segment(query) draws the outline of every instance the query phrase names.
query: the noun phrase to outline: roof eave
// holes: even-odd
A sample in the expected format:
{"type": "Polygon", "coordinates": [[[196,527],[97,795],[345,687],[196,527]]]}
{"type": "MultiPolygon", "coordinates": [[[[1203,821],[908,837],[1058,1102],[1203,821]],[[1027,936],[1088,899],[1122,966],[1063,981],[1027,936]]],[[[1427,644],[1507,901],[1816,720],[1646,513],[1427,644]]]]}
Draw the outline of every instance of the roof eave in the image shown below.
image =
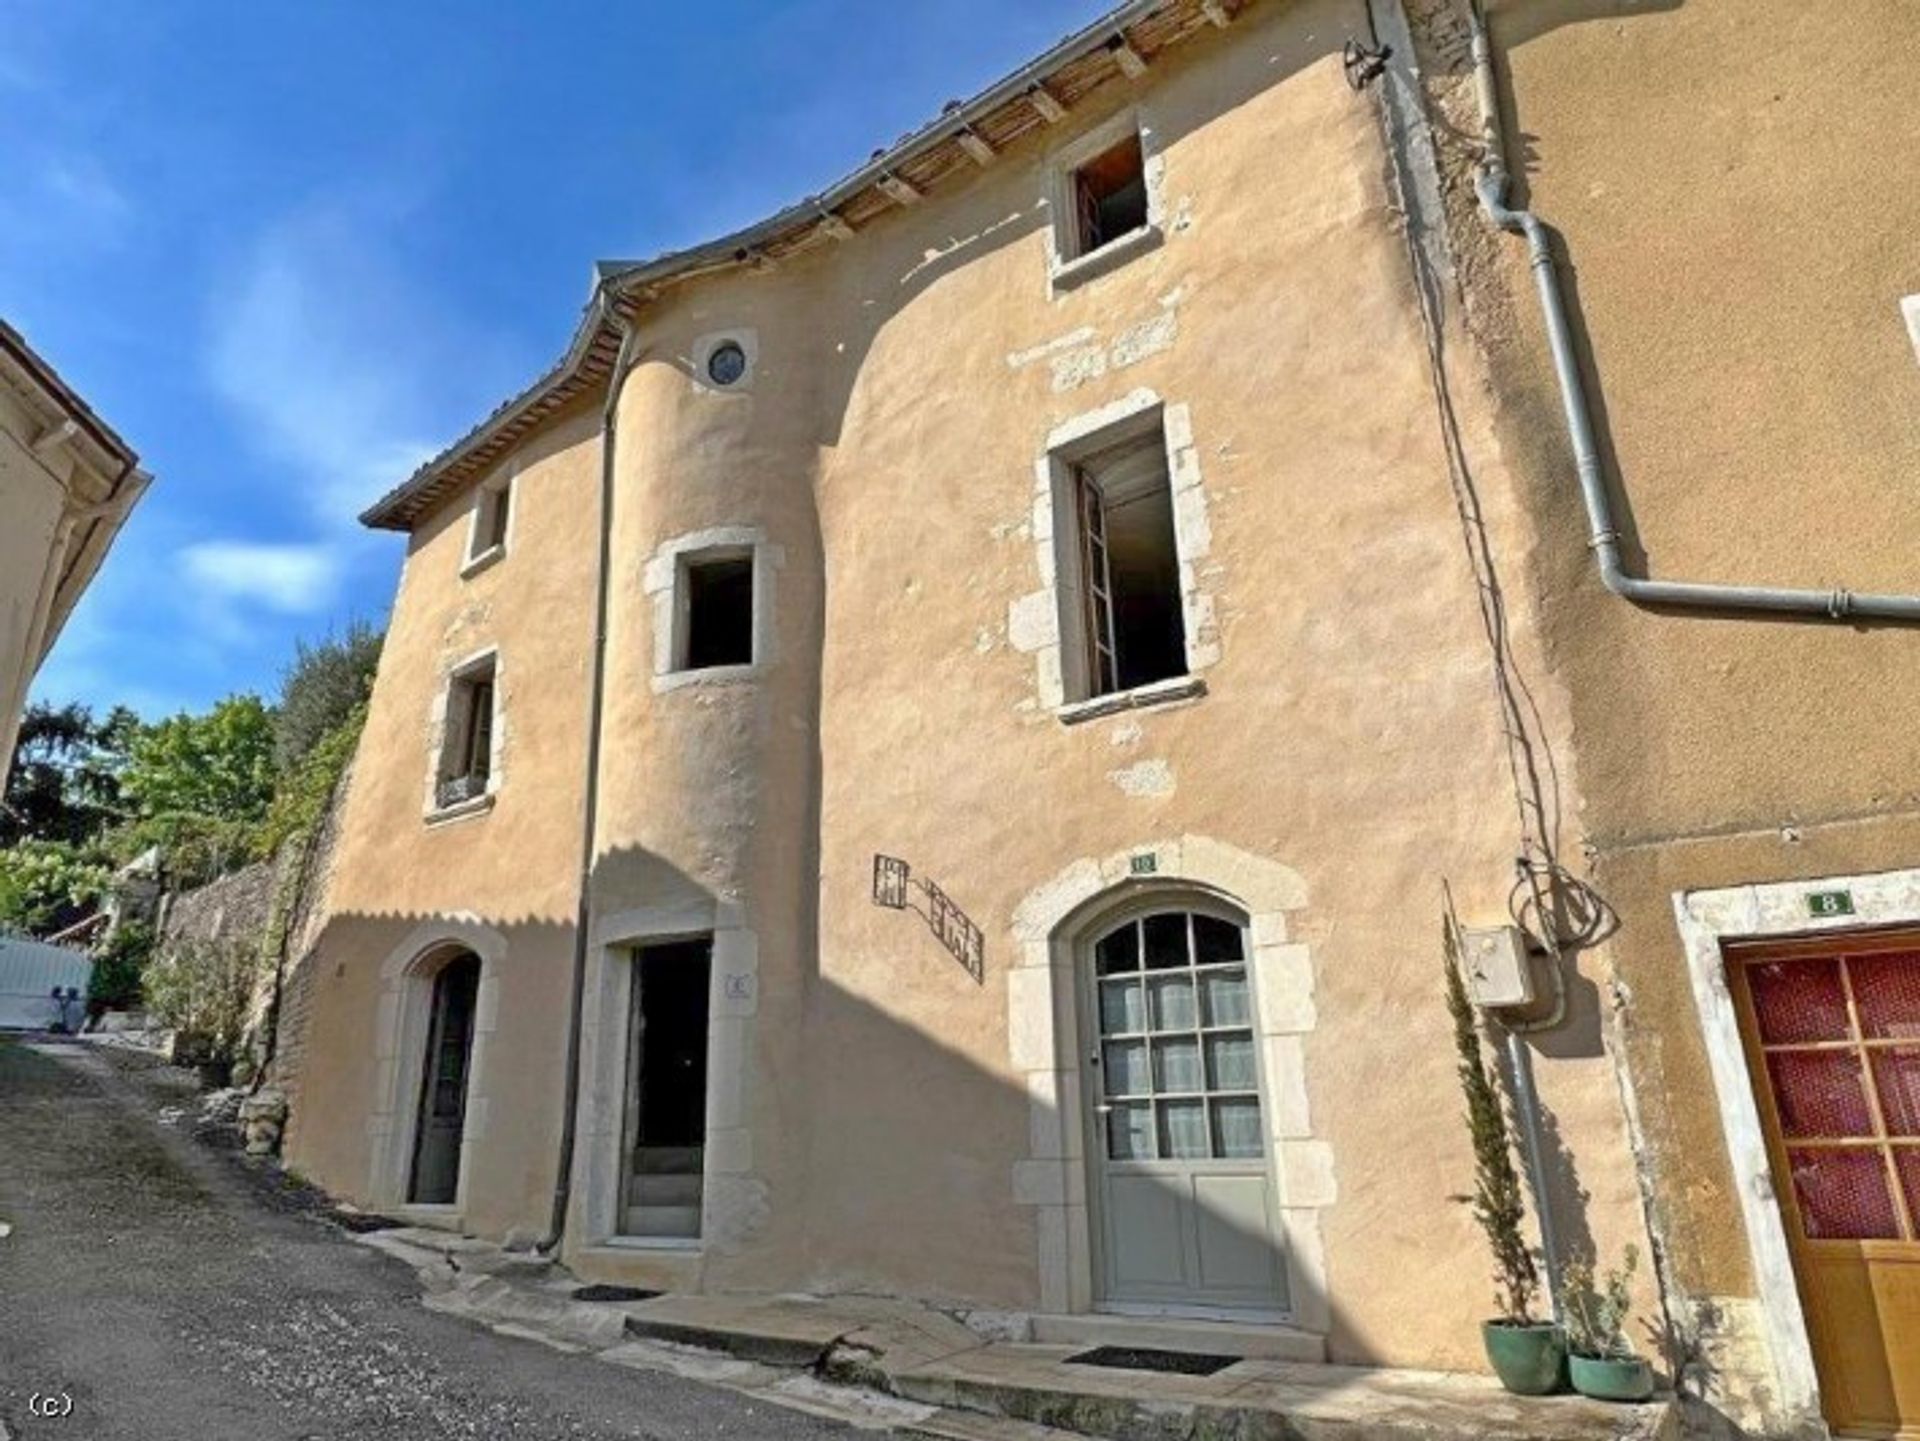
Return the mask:
{"type": "Polygon", "coordinates": [[[643,261],[596,261],[588,308],[562,360],[361,514],[360,522],[372,528],[409,530],[433,503],[434,481],[492,440],[571,377],[610,320],[619,298],[670,279],[686,279],[708,268],[749,262],[761,245],[800,226],[821,221],[837,207],[868,190],[888,174],[967,129],[973,121],[1027,94],[1063,67],[1109,41],[1123,29],[1168,7],[1175,0],[1126,0],[965,102],[952,106],[823,191],[807,197],[761,221],[711,241],[643,261]]]}
{"type": "Polygon", "coordinates": [[[42,393],[47,403],[74,421],[121,471],[130,470],[137,462],[137,454],[117,432],[95,413],[91,407],[37,351],[10,325],[0,319],[0,350],[42,393]]]}

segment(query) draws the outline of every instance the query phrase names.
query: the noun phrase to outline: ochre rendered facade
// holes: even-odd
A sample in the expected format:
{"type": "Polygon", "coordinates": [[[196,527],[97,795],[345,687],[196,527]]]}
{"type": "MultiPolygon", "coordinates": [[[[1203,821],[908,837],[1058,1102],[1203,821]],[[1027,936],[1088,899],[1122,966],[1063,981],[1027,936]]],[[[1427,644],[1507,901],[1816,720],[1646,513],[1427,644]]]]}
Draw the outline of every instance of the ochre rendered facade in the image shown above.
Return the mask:
{"type": "MultiPolygon", "coordinates": [[[[1920,12],[1895,0],[1840,6],[1757,0],[1534,4],[1488,6],[1515,151],[1516,198],[1554,226],[1631,564],[1654,578],[1920,593],[1920,515],[1911,494],[1920,465],[1920,340],[1901,307],[1920,287],[1911,240],[1920,216],[1914,75],[1920,68],[1920,12]]],[[[1513,580],[1525,589],[1553,675],[1566,696],[1579,787],[1566,791],[1587,878],[1614,913],[1618,930],[1582,964],[1612,987],[1671,1324],[1699,1350],[1715,1405],[1757,1427],[1819,1429],[1791,1278],[1768,1266],[1764,1232],[1780,1226],[1761,1158],[1730,1153],[1729,1101],[1749,1088],[1743,1062],[1702,1032],[1717,982],[1692,973],[1678,915],[1723,910],[1726,892],[1746,897],[1733,937],[1769,908],[1751,888],[1858,889],[1863,924],[1869,895],[1920,864],[1913,782],[1920,741],[1907,719],[1918,637],[1911,628],[1644,612],[1604,592],[1593,568],[1523,242],[1488,231],[1470,192],[1478,128],[1460,6],[1412,3],[1448,181],[1450,236],[1497,401],[1499,447],[1541,538],[1513,580]]],[[[1787,906],[1803,930],[1815,924],[1801,893],[1787,906]]]]}
{"type": "MultiPolygon", "coordinates": [[[[1470,925],[1506,920],[1519,830],[1508,744],[1434,384],[1435,341],[1445,351],[1454,425],[1505,586],[1506,620],[1563,821],[1552,839],[1619,916],[1614,937],[1569,961],[1569,1019],[1529,1043],[1562,1156],[1554,1182],[1563,1229],[1606,1259],[1637,1243],[1675,1297],[1726,1302],[1733,1409],[1771,1406],[1748,1262],[1672,907],[1675,890],[1908,865],[1901,632],[1643,616],[1594,581],[1522,262],[1471,210],[1464,148],[1440,136],[1449,247],[1470,303],[1423,314],[1379,92],[1348,91],[1339,46],[1367,26],[1358,4],[1256,4],[958,182],[801,258],[685,281],[643,308],[617,410],[609,609],[576,1160],[565,1255],[586,1275],[715,1290],[882,1290],[1003,1312],[1084,1308],[1086,1105],[1049,956],[1110,899],[1201,887],[1243,910],[1287,1020],[1264,1039],[1271,1151],[1296,1266],[1296,1321],[1341,1361],[1477,1369],[1490,1294],[1484,1250],[1457,1196],[1471,1175],[1438,976],[1442,880],[1470,925]],[[1180,455],[1178,515],[1198,695],[1080,720],[1055,705],[1043,473],[1050,437],[1155,404],[1180,455]],[[716,937],[705,1232],[699,1247],[610,1245],[627,945],[696,931],[716,937]],[[1147,135],[1161,241],[1093,280],[1056,291],[1049,268],[1057,156],[1124,113],[1147,135]],[[753,546],[765,608],[754,667],[688,683],[663,673],[679,547],[753,546]],[[869,901],[874,854],[903,857],[982,927],[985,977],[976,982],[913,917],[869,901]],[[728,336],[750,354],[747,380],[727,392],[701,382],[699,358],[728,336]]],[[[1693,0],[1549,22],[1493,7],[1520,128],[1536,136],[1532,202],[1563,228],[1635,520],[1657,573],[1912,589],[1893,492],[1916,458],[1913,355],[1897,327],[1898,255],[1915,187],[1895,184],[1899,87],[1880,56],[1841,103],[1842,70],[1797,63],[1762,81],[1774,33],[1824,25],[1797,6],[1693,0]],[[1800,165],[1790,113],[1827,115],[1859,171],[1843,227],[1823,167],[1800,165]],[[1699,76],[1740,103],[1697,119],[1699,76]]],[[[415,530],[331,877],[292,1161],[327,1187],[396,1207],[423,961],[458,943],[485,963],[460,1204],[437,1219],[487,1235],[546,1232],[559,1150],[586,759],[602,436],[597,398],[547,424],[496,468],[514,487],[506,555],[464,576],[473,487],[415,530]],[[453,668],[497,647],[500,729],[492,804],[440,823],[426,817],[436,718],[453,668]]],[[[1410,6],[1435,105],[1459,120],[1464,29],[1439,5],[1410,6]]]]}

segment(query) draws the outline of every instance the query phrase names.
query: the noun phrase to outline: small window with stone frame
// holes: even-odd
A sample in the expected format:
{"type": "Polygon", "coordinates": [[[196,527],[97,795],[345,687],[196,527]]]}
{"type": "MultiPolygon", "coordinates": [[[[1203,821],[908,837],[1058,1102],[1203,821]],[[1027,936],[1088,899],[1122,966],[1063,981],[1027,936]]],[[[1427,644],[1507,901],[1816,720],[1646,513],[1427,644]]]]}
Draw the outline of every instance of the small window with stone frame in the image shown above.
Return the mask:
{"type": "Polygon", "coordinates": [[[513,496],[513,483],[510,477],[481,487],[476,497],[469,535],[465,565],[469,570],[476,569],[504,554],[509,537],[513,496]]]}
{"type": "Polygon", "coordinates": [[[442,809],[472,801],[488,793],[493,779],[493,752],[497,698],[495,658],[490,656],[455,674],[449,683],[440,765],[435,794],[436,806],[442,809]]]}
{"type": "Polygon", "coordinates": [[[754,556],[751,548],[730,548],[683,557],[681,612],[674,670],[688,671],[752,665],[754,661],[754,556]]]}

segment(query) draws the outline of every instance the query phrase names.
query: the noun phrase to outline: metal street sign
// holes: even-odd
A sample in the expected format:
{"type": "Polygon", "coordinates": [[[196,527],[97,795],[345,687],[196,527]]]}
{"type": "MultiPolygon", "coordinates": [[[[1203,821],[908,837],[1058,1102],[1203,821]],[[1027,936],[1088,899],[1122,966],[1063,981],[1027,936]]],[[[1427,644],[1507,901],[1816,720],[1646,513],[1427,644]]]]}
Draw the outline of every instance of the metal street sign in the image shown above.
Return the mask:
{"type": "Polygon", "coordinates": [[[874,904],[893,909],[904,909],[907,904],[907,889],[910,873],[908,864],[903,860],[882,854],[875,854],[874,862],[872,897],[874,904]]]}
{"type": "Polygon", "coordinates": [[[872,903],[888,909],[910,909],[921,915],[940,942],[977,983],[984,984],[984,936],[981,930],[934,881],[912,875],[909,863],[899,858],[876,853],[873,863],[872,903]],[[917,889],[927,902],[924,909],[910,898],[910,888],[917,889]]]}

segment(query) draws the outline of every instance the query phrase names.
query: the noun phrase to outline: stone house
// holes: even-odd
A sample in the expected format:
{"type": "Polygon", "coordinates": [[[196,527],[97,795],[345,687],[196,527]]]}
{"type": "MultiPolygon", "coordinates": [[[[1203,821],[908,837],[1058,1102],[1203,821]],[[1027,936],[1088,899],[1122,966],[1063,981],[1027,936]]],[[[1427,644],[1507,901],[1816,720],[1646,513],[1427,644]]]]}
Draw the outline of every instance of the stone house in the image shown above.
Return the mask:
{"type": "Polygon", "coordinates": [[[418,1220],[549,1243],[589,1277],[691,1291],[884,1291],[1028,1317],[1040,1336],[1162,1338],[1192,1322],[1221,1346],[1355,1363],[1480,1369],[1488,1261],[1458,1194],[1471,1173],[1438,974],[1443,896],[1519,988],[1505,999],[1555,1256],[1648,1254],[1641,1308],[1714,1409],[1755,1430],[1920,1422],[1897,1377],[1899,1308],[1862,1320],[1861,1284],[1912,1291],[1919,1181],[1900,1126],[1916,858],[1900,608],[1830,594],[1920,588],[1893,484],[1920,455],[1898,236],[1912,232],[1909,78],[1920,29],[1891,2],[1841,18],[1781,0],[1502,3],[1481,46],[1464,0],[1132,0],[802,204],[691,252],[603,265],[562,362],[367,512],[409,548],[304,987],[301,1094],[286,1142],[294,1164],[335,1191],[418,1220]],[[1795,1130],[1791,1068],[1847,1061],[1888,1082],[1841,1107],[1835,1136],[1795,1130]],[[1814,614],[1634,590],[1646,574],[1828,586],[1814,614]],[[1543,329],[1518,203],[1558,225],[1548,276],[1573,321],[1543,329]],[[1596,454],[1575,477],[1562,397],[1566,358],[1596,400],[1596,454]],[[1812,1159],[1880,1201],[1838,1212],[1812,1159]]]}
{"type": "Polygon", "coordinates": [[[105,557],[123,522],[152,479],[138,467],[138,456],[13,328],[0,321],[0,787],[4,785],[33,678],[105,557]]]}

